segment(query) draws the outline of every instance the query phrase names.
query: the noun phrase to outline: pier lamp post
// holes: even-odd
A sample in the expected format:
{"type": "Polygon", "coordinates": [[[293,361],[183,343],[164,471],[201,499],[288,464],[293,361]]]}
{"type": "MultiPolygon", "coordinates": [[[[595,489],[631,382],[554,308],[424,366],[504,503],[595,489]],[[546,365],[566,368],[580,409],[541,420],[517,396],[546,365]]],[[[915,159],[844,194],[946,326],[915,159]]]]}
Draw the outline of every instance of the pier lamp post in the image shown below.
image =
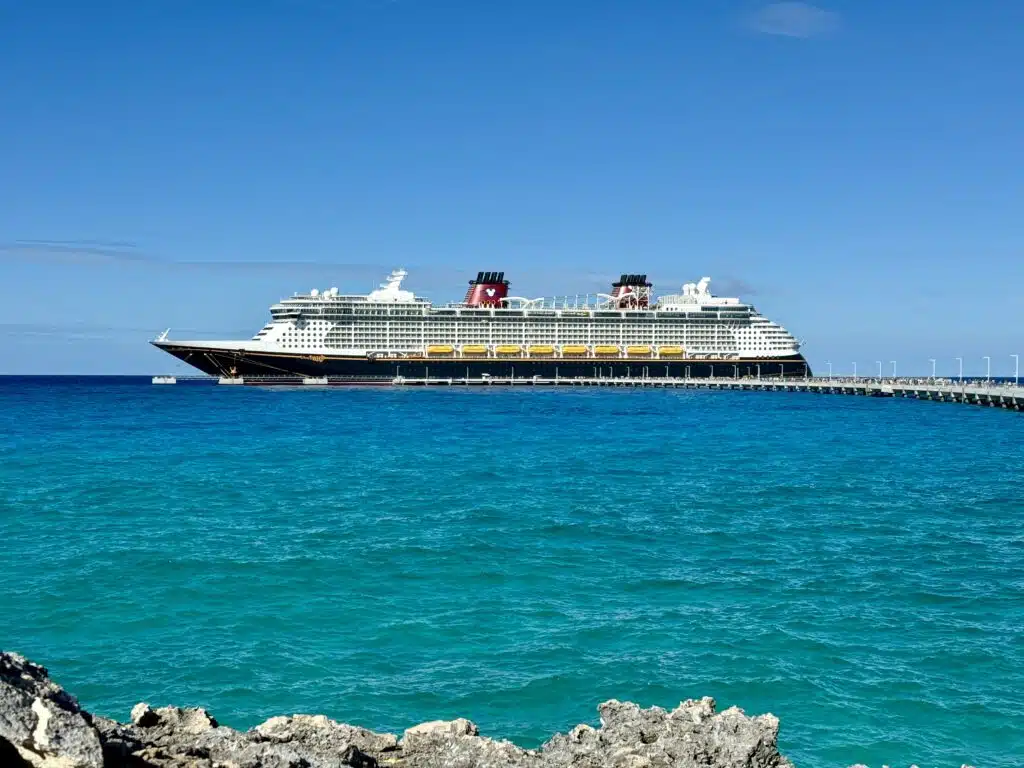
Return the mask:
{"type": "Polygon", "coordinates": [[[893,369],[892,376],[894,380],[896,377],[896,362],[895,360],[891,361],[891,362],[893,369]]]}
{"type": "Polygon", "coordinates": [[[879,380],[882,380],[883,376],[882,369],[882,361],[876,361],[876,362],[878,366],[878,376],[879,380]]]}
{"type": "Polygon", "coordinates": [[[990,356],[982,356],[986,361],[986,384],[988,385],[990,382],[991,360],[990,356]]]}
{"type": "Polygon", "coordinates": [[[858,377],[857,374],[857,363],[853,361],[853,377],[855,381],[856,381],[858,377]]]}
{"type": "Polygon", "coordinates": [[[1015,372],[1014,383],[1015,387],[1019,385],[1019,354],[1012,354],[1011,357],[1015,359],[1015,372]]]}
{"type": "Polygon", "coordinates": [[[831,382],[832,376],[832,365],[831,361],[825,361],[828,367],[828,377],[831,382]]]}
{"type": "Polygon", "coordinates": [[[932,365],[932,375],[931,373],[932,382],[934,383],[936,376],[936,359],[929,359],[932,365]]]}
{"type": "Polygon", "coordinates": [[[760,382],[761,376],[761,365],[757,363],[756,367],[757,371],[757,378],[760,382]]]}
{"type": "Polygon", "coordinates": [[[959,381],[962,386],[963,380],[963,361],[962,357],[955,358],[959,363],[959,381]]]}

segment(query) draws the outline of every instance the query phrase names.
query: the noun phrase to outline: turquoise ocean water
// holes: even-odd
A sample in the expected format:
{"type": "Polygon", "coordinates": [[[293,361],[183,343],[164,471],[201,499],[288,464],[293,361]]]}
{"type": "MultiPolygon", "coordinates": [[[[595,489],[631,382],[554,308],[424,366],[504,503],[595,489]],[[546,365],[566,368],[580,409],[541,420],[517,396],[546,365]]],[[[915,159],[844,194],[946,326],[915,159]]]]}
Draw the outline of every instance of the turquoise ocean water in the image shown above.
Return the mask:
{"type": "Polygon", "coordinates": [[[895,765],[1005,767],[1024,763],[1024,414],[956,405],[800,394],[660,391],[268,390],[206,386],[153,387],[143,380],[0,379],[0,645],[39,660],[92,711],[123,719],[135,702],[207,706],[223,723],[245,728],[275,714],[313,712],[380,730],[399,731],[421,720],[466,716],[488,734],[530,746],[581,721],[595,722],[597,703],[612,697],[668,707],[701,695],[782,718],[780,748],[801,766],[895,765]]]}

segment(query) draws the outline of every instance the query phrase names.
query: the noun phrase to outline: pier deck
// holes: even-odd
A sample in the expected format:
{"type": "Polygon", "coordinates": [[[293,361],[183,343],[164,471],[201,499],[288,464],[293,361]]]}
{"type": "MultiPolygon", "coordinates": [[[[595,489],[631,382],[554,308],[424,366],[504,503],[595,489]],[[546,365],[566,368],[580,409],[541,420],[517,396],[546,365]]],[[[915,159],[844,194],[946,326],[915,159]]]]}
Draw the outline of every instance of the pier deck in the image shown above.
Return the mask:
{"type": "Polygon", "coordinates": [[[393,383],[398,386],[518,386],[640,387],[756,391],[780,391],[884,397],[898,397],[953,402],[1009,408],[1016,410],[1024,410],[1024,387],[1009,385],[987,384],[934,384],[910,379],[880,380],[842,380],[822,378],[774,380],[650,378],[601,378],[553,379],[544,378],[510,379],[502,378],[478,379],[396,379],[393,383]]]}
{"type": "Polygon", "coordinates": [[[548,378],[537,377],[521,378],[421,378],[369,379],[363,380],[324,378],[309,379],[276,377],[235,379],[197,376],[193,377],[177,377],[176,381],[265,386],[341,386],[364,385],[413,387],[453,386],[458,387],[558,387],[653,388],[793,392],[880,397],[897,397],[998,407],[1020,411],[1024,410],[1024,387],[1010,384],[978,382],[934,382],[924,379],[845,379],[820,377],[805,379],[668,378],[664,377],[548,378]]]}

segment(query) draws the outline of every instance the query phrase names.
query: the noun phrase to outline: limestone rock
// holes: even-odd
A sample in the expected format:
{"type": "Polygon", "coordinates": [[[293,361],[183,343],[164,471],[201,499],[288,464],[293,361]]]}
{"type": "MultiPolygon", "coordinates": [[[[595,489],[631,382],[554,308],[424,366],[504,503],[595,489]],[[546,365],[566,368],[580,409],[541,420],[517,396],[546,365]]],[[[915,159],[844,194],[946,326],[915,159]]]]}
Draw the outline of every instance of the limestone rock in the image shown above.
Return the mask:
{"type": "Polygon", "coordinates": [[[404,732],[402,743],[403,748],[411,748],[418,742],[427,741],[439,738],[443,739],[452,737],[467,736],[475,736],[479,734],[479,730],[475,724],[463,717],[452,721],[429,721],[411,727],[404,732]]]}
{"type": "Polygon", "coordinates": [[[342,765],[354,768],[378,768],[379,765],[376,759],[364,753],[355,746],[350,744],[343,752],[340,758],[342,765]]]}
{"type": "Polygon", "coordinates": [[[557,735],[542,747],[541,755],[544,766],[572,766],[579,768],[614,766],[621,768],[658,768],[669,767],[690,768],[713,766],[717,768],[791,768],[791,764],[777,752],[778,719],[770,715],[751,718],[735,707],[716,715],[714,699],[684,701],[672,713],[658,707],[643,709],[634,704],[612,700],[600,705],[601,728],[585,730],[578,727],[566,735],[557,735]]]}
{"type": "Polygon", "coordinates": [[[514,768],[537,765],[536,753],[520,748],[506,741],[498,741],[478,736],[479,730],[475,724],[463,718],[450,721],[433,721],[419,724],[406,730],[400,743],[402,764],[411,768],[514,768]]]}
{"type": "Polygon", "coordinates": [[[248,735],[254,740],[279,744],[287,744],[315,764],[338,764],[347,753],[349,762],[341,762],[340,765],[360,765],[360,759],[364,764],[366,756],[378,756],[394,752],[399,744],[394,734],[382,734],[336,722],[322,715],[311,716],[299,714],[288,717],[274,717],[251,730],[248,735]]]}
{"type": "Polygon", "coordinates": [[[130,719],[133,725],[144,728],[157,725],[160,721],[159,715],[146,703],[138,703],[132,709],[130,715],[130,719]]]}
{"type": "Polygon", "coordinates": [[[35,768],[103,768],[103,753],[99,737],[87,714],[82,712],[76,700],[50,679],[47,670],[17,654],[0,652],[0,739],[10,745],[2,750],[11,755],[11,746],[23,762],[35,768]]]}
{"type": "Polygon", "coordinates": [[[401,743],[401,767],[406,768],[532,768],[541,765],[535,752],[522,749],[507,741],[498,741],[465,732],[464,726],[454,726],[450,728],[436,728],[429,731],[411,734],[407,732],[401,743]]]}
{"type": "Polygon", "coordinates": [[[143,742],[134,735],[131,726],[124,726],[112,720],[93,715],[92,722],[98,733],[103,750],[105,768],[116,768],[129,762],[132,754],[144,748],[143,742]]]}
{"type": "Polygon", "coordinates": [[[49,679],[47,671],[17,655],[0,653],[0,768],[680,768],[793,768],[777,751],[778,720],[772,715],[749,717],[735,707],[718,713],[713,698],[685,701],[672,711],[611,700],[599,706],[600,728],[582,724],[552,738],[539,750],[525,750],[511,743],[480,736],[478,726],[466,719],[421,723],[406,730],[402,738],[340,723],[321,715],[276,716],[245,733],[220,725],[205,709],[136,705],[127,724],[84,713],[73,698],[49,679]]]}
{"type": "Polygon", "coordinates": [[[199,734],[217,728],[219,723],[204,709],[200,708],[163,707],[151,712],[157,717],[154,725],[163,728],[190,734],[199,734]]]}
{"type": "Polygon", "coordinates": [[[0,766],[7,768],[31,768],[31,764],[24,760],[18,750],[12,743],[0,737],[0,766]]]}

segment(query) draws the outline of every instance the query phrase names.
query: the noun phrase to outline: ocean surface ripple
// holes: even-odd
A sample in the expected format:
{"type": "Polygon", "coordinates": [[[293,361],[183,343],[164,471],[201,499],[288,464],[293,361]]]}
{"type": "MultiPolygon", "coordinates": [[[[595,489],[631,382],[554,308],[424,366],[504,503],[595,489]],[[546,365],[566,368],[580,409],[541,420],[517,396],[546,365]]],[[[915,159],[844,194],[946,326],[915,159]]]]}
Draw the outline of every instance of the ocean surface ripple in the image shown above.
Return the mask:
{"type": "Polygon", "coordinates": [[[91,711],[124,719],[135,702],[206,706],[226,724],[246,728],[278,713],[315,712],[378,730],[399,731],[421,720],[466,716],[488,734],[531,746],[579,722],[595,722],[597,703],[611,697],[667,707],[701,695],[782,718],[780,748],[803,768],[852,765],[1020,766],[1024,744],[1024,416],[956,405],[787,393],[651,391],[307,389],[271,390],[201,386],[154,387],[129,380],[5,379],[0,384],[0,642],[40,662],[91,711]]]}

